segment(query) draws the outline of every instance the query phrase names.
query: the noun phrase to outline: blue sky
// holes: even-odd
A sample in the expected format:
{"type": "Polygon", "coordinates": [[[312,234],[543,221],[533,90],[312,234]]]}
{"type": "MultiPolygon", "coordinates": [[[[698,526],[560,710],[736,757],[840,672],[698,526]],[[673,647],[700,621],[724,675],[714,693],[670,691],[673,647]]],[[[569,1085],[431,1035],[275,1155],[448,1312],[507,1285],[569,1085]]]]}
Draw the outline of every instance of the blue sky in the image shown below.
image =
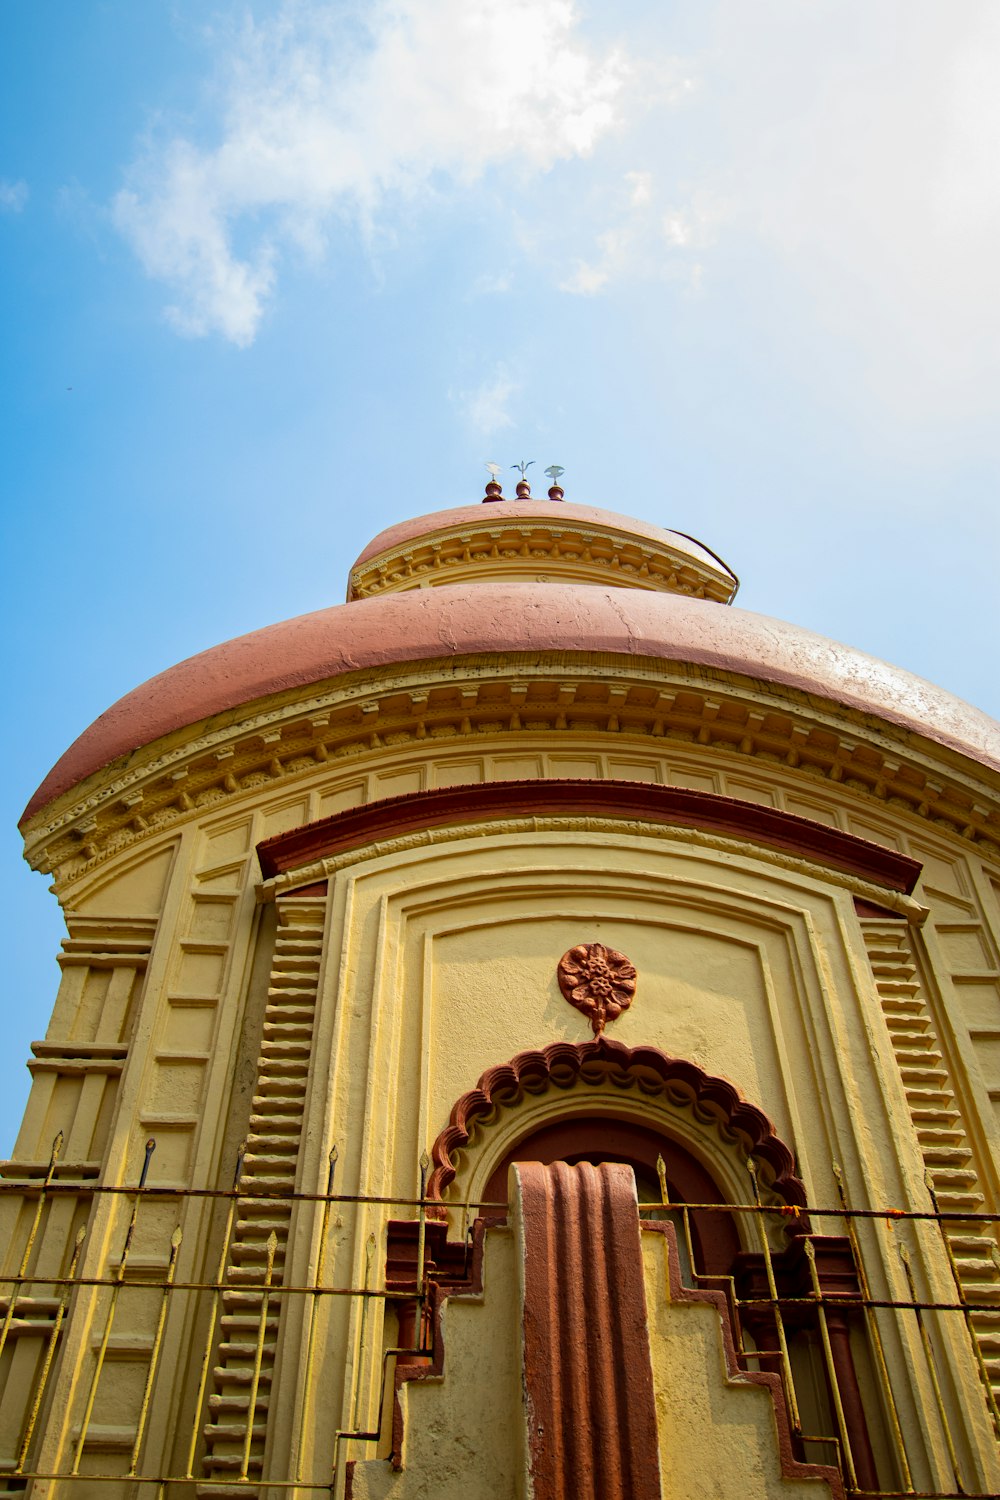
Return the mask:
{"type": "Polygon", "coordinates": [[[923,0],[655,0],[413,0],[232,4],[198,0],[8,0],[0,12],[0,233],[9,738],[2,867],[11,948],[0,1116],[0,1153],[10,1148],[27,1093],[27,1043],[44,1034],[57,981],[58,907],[20,859],[15,823],[31,791],[70,741],[113,700],[156,671],[221,639],[342,599],[346,569],[370,536],[394,519],[478,499],[486,460],[563,464],[567,499],[631,513],[702,537],[743,576],[742,607],[781,616],[905,666],[1000,715],[994,658],[1000,440],[1000,10],[987,0],[946,7],[923,0]]]}

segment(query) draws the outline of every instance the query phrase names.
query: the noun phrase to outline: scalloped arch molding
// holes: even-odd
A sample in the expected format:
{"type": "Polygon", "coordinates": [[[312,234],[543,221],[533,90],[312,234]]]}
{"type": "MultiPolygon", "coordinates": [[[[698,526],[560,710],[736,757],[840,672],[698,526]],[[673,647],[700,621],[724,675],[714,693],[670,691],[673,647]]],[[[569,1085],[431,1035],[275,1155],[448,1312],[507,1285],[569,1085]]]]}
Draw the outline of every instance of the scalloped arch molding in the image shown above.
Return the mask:
{"type": "Polygon", "coordinates": [[[745,1139],[747,1152],[757,1161],[765,1163],[773,1177],[770,1188],[787,1203],[803,1209],[807,1202],[805,1186],[794,1170],[794,1157],[762,1110],[745,1099],[733,1083],[705,1072],[691,1061],[673,1057],[652,1046],[631,1047],[601,1035],[596,1041],[580,1043],[553,1043],[543,1049],[520,1053],[507,1063],[484,1071],[475,1088],[461,1096],[452,1108],[448,1125],[438,1134],[431,1151],[433,1169],[427,1186],[428,1197],[440,1200],[457,1173],[454,1155],[466,1147],[476,1126],[500,1108],[511,1108],[529,1095],[537,1095],[551,1088],[570,1089],[577,1083],[594,1084],[609,1082],[624,1087],[635,1086],[648,1097],[683,1097],[683,1102],[709,1113],[719,1131],[745,1139]]]}

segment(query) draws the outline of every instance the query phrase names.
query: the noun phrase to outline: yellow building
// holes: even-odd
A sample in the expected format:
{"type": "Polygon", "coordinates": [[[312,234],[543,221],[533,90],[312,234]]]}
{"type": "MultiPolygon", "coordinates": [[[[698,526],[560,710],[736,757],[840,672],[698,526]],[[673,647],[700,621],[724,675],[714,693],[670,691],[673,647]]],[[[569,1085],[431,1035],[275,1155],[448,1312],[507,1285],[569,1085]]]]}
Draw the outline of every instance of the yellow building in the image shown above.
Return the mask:
{"type": "Polygon", "coordinates": [[[348,602],[229,642],[164,672],[117,703],[70,748],[32,798],[22,824],[28,861],[51,876],[66,919],[61,984],[46,1039],[33,1045],[33,1088],[13,1159],[4,1165],[0,1491],[64,1496],[341,1494],[409,1500],[996,1494],[1000,1489],[1000,1120],[1000,727],[942,691],[852,650],[732,606],[737,579],[716,555],[687,537],[521,486],[510,501],[491,483],[485,502],[404,522],[376,537],[351,570],[348,602]]]}

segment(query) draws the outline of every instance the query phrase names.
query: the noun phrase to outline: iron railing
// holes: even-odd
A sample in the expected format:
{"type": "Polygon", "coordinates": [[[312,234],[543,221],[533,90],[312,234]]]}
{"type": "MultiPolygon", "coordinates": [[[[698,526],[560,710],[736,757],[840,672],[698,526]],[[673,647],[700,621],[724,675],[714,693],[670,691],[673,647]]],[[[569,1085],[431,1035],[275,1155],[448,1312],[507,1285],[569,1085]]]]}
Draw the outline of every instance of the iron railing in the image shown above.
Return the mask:
{"type": "MultiPolygon", "coordinates": [[[[35,1480],[115,1485],[109,1494],[192,1494],[210,1484],[213,1493],[255,1491],[342,1494],[347,1450],[373,1456],[387,1426],[388,1403],[394,1399],[397,1363],[433,1358],[433,1319],[426,1316],[430,1287],[427,1259],[427,1222],[445,1207],[466,1223],[506,1212],[506,1203],[426,1198],[428,1158],[421,1158],[419,1197],[391,1197],[335,1192],[337,1147],[330,1152],[325,1192],[246,1192],[241,1186],[243,1147],[229,1189],[158,1186],[147,1181],[156,1140],[147,1141],[138,1182],[130,1187],[58,1178],[61,1134],[43,1176],[0,1181],[0,1204],[12,1195],[34,1205],[14,1274],[0,1283],[0,1357],[23,1337],[39,1341],[30,1389],[4,1389],[13,1412],[14,1447],[0,1455],[0,1493],[22,1492],[35,1480]],[[357,1347],[346,1406],[352,1425],[334,1434],[331,1468],[319,1478],[303,1476],[301,1430],[292,1472],[264,1474],[252,1460],[272,1312],[290,1298],[307,1298],[300,1367],[306,1389],[313,1372],[321,1305],[331,1299],[356,1299],[360,1307],[357,1347]],[[266,1205],[274,1201],[318,1215],[315,1264],[308,1282],[287,1282],[277,1265],[279,1242],[273,1229],[265,1245],[259,1280],[241,1283],[254,1325],[240,1460],[234,1473],[196,1472],[212,1417],[210,1383],[225,1295],[232,1292],[231,1257],[238,1204],[266,1205]],[[107,1373],[109,1348],[122,1299],[139,1292],[158,1294],[151,1346],[131,1446],[121,1468],[104,1472],[85,1464],[95,1404],[107,1373]],[[187,1430],[172,1436],[185,1462],[164,1473],[146,1454],[151,1407],[174,1307],[180,1298],[204,1298],[207,1305],[193,1365],[198,1377],[187,1430]],[[219,1252],[211,1279],[186,1279],[178,1274],[183,1243],[180,1223],[168,1238],[162,1274],[131,1273],[137,1224],[150,1204],[199,1200],[226,1205],[219,1252]],[[417,1222],[413,1282],[388,1286],[378,1271],[378,1237],[373,1229],[365,1240],[363,1285],[327,1284],[330,1215],[337,1205],[383,1210],[383,1234],[394,1217],[417,1222]],[[94,1307],[85,1400],[66,1467],[49,1471],[35,1463],[63,1343],[78,1299],[88,1288],[108,1290],[101,1308],[94,1307]],[[63,1197],[96,1203],[118,1197],[127,1205],[124,1238],[108,1275],[81,1274],[88,1229],[81,1226],[64,1254],[65,1274],[44,1276],[29,1269],[44,1236],[44,1213],[63,1197]],[[415,1338],[410,1346],[386,1348],[372,1338],[371,1305],[411,1303],[415,1338]],[[376,1420],[365,1426],[365,1389],[379,1389],[376,1420]]],[[[841,1470],[847,1495],[918,1500],[995,1500],[995,1492],[976,1488],[942,1386],[944,1318],[959,1320],[994,1432],[1000,1439],[999,1370],[991,1372],[976,1326],[976,1316],[1000,1312],[1000,1281],[996,1300],[975,1300],[964,1284],[948,1230],[1000,1226],[1000,1215],[969,1211],[941,1212],[928,1178],[929,1208],[921,1211],[852,1208],[837,1166],[838,1204],[806,1210],[767,1200],[753,1160],[749,1159],[747,1202],[671,1203],[663,1160],[659,1160],[660,1202],[639,1204],[641,1219],[672,1222],[685,1258],[684,1275],[690,1286],[724,1291],[739,1360],[746,1370],[777,1369],[794,1440],[803,1452],[822,1449],[841,1470]],[[841,1401],[829,1320],[847,1310],[863,1326],[897,1487],[864,1489],[859,1482],[847,1416],[841,1401]],[[951,1468],[951,1488],[916,1488],[915,1465],[899,1410],[899,1391],[909,1374],[894,1374],[885,1335],[894,1320],[912,1320],[932,1397],[922,1412],[951,1468]],[[747,1290],[734,1275],[711,1274],[698,1268],[692,1217],[720,1213],[754,1219],[764,1286],[747,1290]],[[825,1372],[832,1431],[811,1433],[803,1429],[791,1343],[805,1321],[825,1372]],[[918,1297],[910,1248],[898,1231],[923,1224],[935,1228],[954,1289],[952,1297],[918,1297]],[[871,1220],[895,1246],[909,1295],[874,1296],[858,1231],[871,1220]],[[823,1285],[814,1248],[819,1223],[832,1227],[849,1246],[856,1284],[847,1291],[823,1285]],[[809,1283],[795,1295],[783,1288],[775,1228],[783,1219],[803,1245],[809,1283]],[[774,1349],[760,1345],[761,1316],[776,1335],[774,1349]]],[[[993,1242],[992,1265],[1000,1272],[1000,1253],[993,1242]]]]}

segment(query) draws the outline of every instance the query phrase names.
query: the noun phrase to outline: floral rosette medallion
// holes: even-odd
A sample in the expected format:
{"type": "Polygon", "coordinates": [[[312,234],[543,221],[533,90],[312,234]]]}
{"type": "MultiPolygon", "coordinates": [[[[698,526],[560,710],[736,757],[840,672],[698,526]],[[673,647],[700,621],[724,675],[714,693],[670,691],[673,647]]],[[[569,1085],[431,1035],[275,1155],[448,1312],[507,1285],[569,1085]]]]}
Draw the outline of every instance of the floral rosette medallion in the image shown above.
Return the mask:
{"type": "Polygon", "coordinates": [[[560,989],[565,999],[587,1016],[596,1038],[608,1022],[613,1021],[630,1006],[636,990],[637,972],[633,964],[622,954],[599,943],[577,945],[565,953],[559,962],[557,972],[560,989]]]}

